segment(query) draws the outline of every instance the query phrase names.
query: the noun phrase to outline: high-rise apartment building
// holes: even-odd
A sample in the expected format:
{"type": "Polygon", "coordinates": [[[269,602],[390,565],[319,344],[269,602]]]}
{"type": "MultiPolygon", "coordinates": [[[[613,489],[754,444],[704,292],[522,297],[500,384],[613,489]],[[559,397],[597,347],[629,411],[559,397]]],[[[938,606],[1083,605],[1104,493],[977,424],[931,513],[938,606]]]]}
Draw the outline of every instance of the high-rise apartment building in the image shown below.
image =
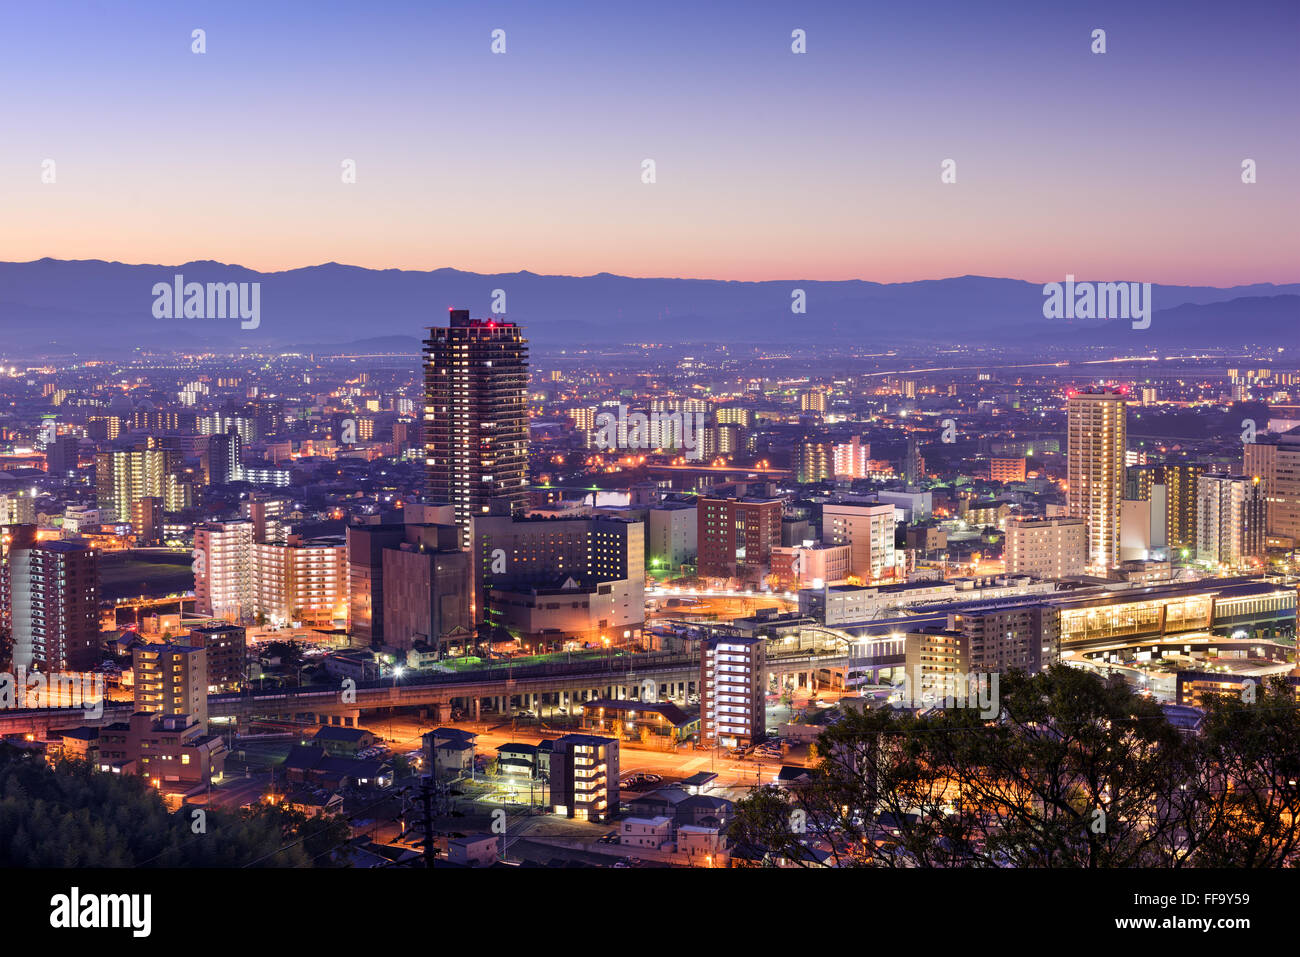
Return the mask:
{"type": "Polygon", "coordinates": [[[292,508],[292,502],[288,497],[262,492],[251,492],[248,498],[240,502],[241,516],[253,523],[253,541],[261,543],[283,540],[287,534],[287,518],[292,508]]]}
{"type": "Polygon", "coordinates": [[[196,525],[194,536],[193,565],[195,576],[196,614],[238,622],[253,615],[255,596],[253,552],[254,541],[252,521],[225,522],[196,525]]]}
{"type": "Polygon", "coordinates": [[[35,499],[31,489],[20,489],[0,495],[0,526],[31,524],[35,524],[35,499]]]}
{"type": "Polygon", "coordinates": [[[305,540],[296,534],[277,542],[255,542],[251,520],[207,524],[196,526],[194,556],[196,613],[235,622],[257,617],[274,624],[297,623],[329,626],[347,616],[348,588],[348,566],[344,541],[336,539],[305,540]]]}
{"type": "Polygon", "coordinates": [[[1231,476],[1206,474],[1199,477],[1198,531],[1196,557],[1200,561],[1233,568],[1243,565],[1250,559],[1263,557],[1265,550],[1266,501],[1260,477],[1231,476]]]}
{"type": "Polygon", "coordinates": [[[488,513],[490,499],[507,499],[516,513],[525,505],[528,464],[527,345],[518,324],[493,320],[470,320],[468,310],[451,310],[448,327],[432,327],[424,346],[425,403],[423,428],[429,500],[453,504],[464,548],[471,544],[470,519],[488,513]]]}
{"type": "Polygon", "coordinates": [[[46,469],[49,474],[66,477],[77,469],[79,456],[79,440],[77,436],[71,435],[59,435],[45,445],[46,469]]]}
{"type": "Polygon", "coordinates": [[[161,543],[163,533],[164,503],[160,497],[149,496],[139,499],[132,503],[131,518],[132,531],[136,538],[137,545],[149,546],[161,543]]]}
{"type": "Polygon", "coordinates": [[[926,466],[924,457],[920,450],[918,438],[909,437],[902,466],[903,477],[909,486],[918,485],[925,476],[926,466]]]}
{"type": "Polygon", "coordinates": [[[192,486],[181,474],[182,458],[179,452],[171,449],[148,448],[144,449],[106,452],[96,455],[95,476],[97,504],[102,507],[113,507],[119,516],[131,516],[133,503],[141,498],[154,497],[162,499],[165,511],[181,511],[192,504],[192,486]]]}
{"type": "Polygon", "coordinates": [[[0,569],[0,609],[3,613],[3,624],[9,629],[13,646],[13,665],[46,672],[88,670],[99,664],[99,552],[83,543],[69,540],[38,542],[34,525],[17,525],[3,529],[3,565],[0,569]]]}
{"type": "Polygon", "coordinates": [[[701,711],[701,742],[729,747],[746,746],[763,739],[766,733],[765,666],[765,637],[713,636],[701,641],[700,703],[701,711]]]}
{"type": "Polygon", "coordinates": [[[252,545],[255,615],[274,624],[295,623],[328,627],[347,618],[348,571],[345,543],[337,539],[307,540],[292,534],[286,541],[252,545]]]}
{"type": "Polygon", "coordinates": [[[1278,434],[1260,434],[1254,443],[1244,445],[1244,473],[1252,477],[1258,476],[1266,504],[1267,543],[1271,547],[1288,550],[1300,545],[1300,426],[1278,434]]]}
{"type": "Polygon", "coordinates": [[[719,424],[732,424],[747,428],[753,427],[755,416],[751,409],[735,406],[717,408],[715,415],[719,424]]]}
{"type": "Polygon", "coordinates": [[[1131,466],[1126,469],[1125,499],[1152,502],[1153,549],[1168,548],[1173,557],[1179,557],[1185,549],[1189,558],[1194,556],[1197,545],[1198,525],[1197,519],[1198,479],[1206,469],[1201,463],[1180,462],[1131,466]]]}
{"type": "Polygon", "coordinates": [[[1068,442],[1068,503],[1071,516],[1084,519],[1088,537],[1088,566],[1102,572],[1118,565],[1120,560],[1120,516],[1125,477],[1126,421],[1126,395],[1110,388],[1069,392],[1067,400],[1068,442]]]}
{"type": "Polygon", "coordinates": [[[1005,571],[1011,575],[1024,574],[1043,579],[1057,579],[1082,575],[1086,565],[1087,529],[1084,520],[1077,518],[1057,518],[1044,520],[1011,520],[1007,522],[1004,555],[1005,571]]]}
{"type": "Polygon", "coordinates": [[[820,390],[811,390],[801,394],[800,402],[801,406],[801,410],[814,412],[824,414],[827,408],[827,398],[826,393],[820,390]]]}
{"type": "Polygon", "coordinates": [[[1060,616],[1056,609],[1045,603],[975,609],[951,615],[948,623],[950,628],[962,634],[965,639],[963,664],[967,672],[1000,673],[1016,668],[1032,675],[1055,663],[1059,654],[1060,616]]]}
{"type": "Polygon", "coordinates": [[[803,483],[821,482],[832,477],[835,470],[835,445],[827,441],[805,441],[794,447],[793,464],[796,482],[803,483]]]}
{"type": "Polygon", "coordinates": [[[206,725],[208,716],[207,704],[208,686],[207,651],[203,648],[177,643],[136,645],[133,654],[134,695],[134,710],[164,716],[189,716],[206,725]]]}
{"type": "Polygon", "coordinates": [[[871,447],[869,442],[863,442],[860,436],[851,436],[850,442],[835,445],[833,452],[833,473],[836,478],[867,478],[869,473],[868,464],[871,458],[871,447]]]}
{"type": "Polygon", "coordinates": [[[732,424],[715,424],[705,427],[702,432],[703,444],[703,458],[710,461],[716,457],[733,455],[743,450],[744,446],[744,438],[740,427],[732,424]]]}
{"type": "Polygon", "coordinates": [[[1167,544],[1170,549],[1177,552],[1186,549],[1195,552],[1198,534],[1198,482],[1206,467],[1197,463],[1169,463],[1161,467],[1160,475],[1166,490],[1167,544]]]}
{"type": "Polygon", "coordinates": [[[1012,458],[994,457],[989,459],[988,468],[988,477],[990,481],[1003,483],[1018,482],[1025,482],[1027,473],[1027,463],[1025,458],[1012,458]]]}
{"type": "Polygon", "coordinates": [[[243,447],[253,445],[258,439],[260,434],[255,418],[247,415],[230,412],[215,412],[209,415],[198,417],[195,426],[196,432],[200,435],[223,435],[233,432],[237,434],[243,447]]]}
{"type": "Polygon", "coordinates": [[[207,436],[206,449],[203,454],[206,483],[210,485],[224,485],[242,480],[241,449],[241,440],[238,432],[232,431],[225,433],[207,436]]]}

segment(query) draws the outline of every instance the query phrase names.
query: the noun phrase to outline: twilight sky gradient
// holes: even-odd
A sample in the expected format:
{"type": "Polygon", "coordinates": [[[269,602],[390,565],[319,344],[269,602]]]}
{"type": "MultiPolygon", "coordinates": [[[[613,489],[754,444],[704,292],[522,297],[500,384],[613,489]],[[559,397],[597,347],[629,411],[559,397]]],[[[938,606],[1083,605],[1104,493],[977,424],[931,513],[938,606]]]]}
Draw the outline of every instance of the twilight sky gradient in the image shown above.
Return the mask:
{"type": "Polygon", "coordinates": [[[1044,3],[684,2],[186,2],[6,3],[0,15],[0,261],[74,257],[168,264],[208,258],[271,271],[333,261],[372,267],[757,279],[915,280],[973,273],[1047,281],[1075,276],[1187,284],[1300,282],[1300,4],[1293,2],[1044,3]],[[1090,32],[1106,28],[1109,53],[1090,53],[1090,32]],[[790,53],[790,31],[807,30],[808,54],[790,53]],[[1240,162],[1257,160],[1259,183],[1241,184],[1240,162]],[[957,160],[958,183],[940,184],[940,162],[957,160]],[[506,29],[508,53],[491,55],[490,32],[506,29]],[[207,54],[189,52],[194,27],[207,30],[207,54]],[[640,183],[642,159],[657,161],[658,183],[640,183]],[[40,183],[41,160],[56,160],[57,184],[40,183]],[[358,183],[339,182],[344,158],[357,161],[358,183]]]}

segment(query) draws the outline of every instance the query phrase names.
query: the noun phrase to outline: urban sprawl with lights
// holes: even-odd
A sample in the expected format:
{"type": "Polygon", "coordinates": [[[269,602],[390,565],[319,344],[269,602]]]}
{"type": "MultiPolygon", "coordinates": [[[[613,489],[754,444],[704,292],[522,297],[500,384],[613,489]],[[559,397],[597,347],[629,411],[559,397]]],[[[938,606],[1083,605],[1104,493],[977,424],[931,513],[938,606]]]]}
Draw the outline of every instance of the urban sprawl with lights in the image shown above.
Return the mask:
{"type": "MultiPolygon", "coordinates": [[[[1254,687],[1300,687],[1295,641],[1300,505],[1300,370],[1269,353],[1128,358],[1043,345],[1031,360],[1009,349],[948,347],[921,352],[745,343],[529,349],[526,322],[455,309],[428,330],[422,355],[137,353],[133,360],[11,365],[0,376],[0,502],[4,693],[0,729],[9,747],[58,767],[81,761],[99,775],[138,776],[169,805],[232,811],[271,804],[342,826],[321,856],[354,866],[825,866],[851,859],[831,828],[793,829],[796,853],[759,841],[757,797],[790,803],[827,773],[829,730],[883,711],[907,721],[964,708],[986,729],[1006,720],[998,688],[1065,668],[1124,686],[1193,736],[1215,695],[1252,700],[1254,687]]],[[[891,810],[865,806],[850,815],[874,848],[905,844],[891,810]]]]}

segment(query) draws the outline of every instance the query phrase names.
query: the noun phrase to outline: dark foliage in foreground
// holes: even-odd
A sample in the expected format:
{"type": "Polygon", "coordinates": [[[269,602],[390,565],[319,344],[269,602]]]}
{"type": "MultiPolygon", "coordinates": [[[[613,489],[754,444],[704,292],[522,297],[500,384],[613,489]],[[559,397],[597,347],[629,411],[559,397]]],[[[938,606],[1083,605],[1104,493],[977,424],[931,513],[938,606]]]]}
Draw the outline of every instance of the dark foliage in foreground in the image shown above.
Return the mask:
{"type": "Polygon", "coordinates": [[[1209,702],[1199,735],[1175,730],[1155,703],[1088,672],[1060,666],[1031,677],[1019,672],[1001,676],[1000,716],[988,720],[972,709],[952,709],[919,715],[887,709],[847,713],[818,738],[819,763],[810,782],[785,790],[769,786],[739,802],[730,837],[758,864],[810,866],[820,859],[838,866],[937,867],[1291,867],[1300,857],[1300,714],[1293,691],[1280,679],[1258,689],[1255,702],[1226,694],[1209,702]]]}
{"type": "Polygon", "coordinates": [[[342,820],[313,819],[285,807],[265,805],[238,813],[204,807],[199,817],[191,806],[171,813],[159,795],[140,778],[100,773],[85,763],[65,761],[52,768],[41,759],[9,747],[0,748],[0,833],[7,837],[0,845],[0,867],[296,867],[329,866],[340,862],[333,850],[348,840],[349,826],[342,820]]]}

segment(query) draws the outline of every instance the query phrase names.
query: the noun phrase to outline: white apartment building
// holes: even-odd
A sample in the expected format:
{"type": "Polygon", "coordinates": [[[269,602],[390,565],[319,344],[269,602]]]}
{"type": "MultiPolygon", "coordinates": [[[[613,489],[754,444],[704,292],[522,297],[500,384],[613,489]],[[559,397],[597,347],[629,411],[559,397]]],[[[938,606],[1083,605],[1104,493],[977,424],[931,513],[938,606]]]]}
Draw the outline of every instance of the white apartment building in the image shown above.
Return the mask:
{"type": "Polygon", "coordinates": [[[1204,474],[1198,477],[1197,532],[1197,561],[1234,568],[1264,554],[1267,503],[1261,485],[1261,478],[1253,477],[1204,474]]]}
{"type": "Polygon", "coordinates": [[[653,571],[657,569],[677,569],[688,561],[693,561],[697,553],[697,511],[695,506],[674,503],[648,508],[646,551],[647,566],[653,571]]]}
{"type": "Polygon", "coordinates": [[[762,739],[766,731],[765,690],[765,637],[714,636],[702,642],[701,669],[701,741],[727,747],[746,746],[762,739]]]}
{"type": "Polygon", "coordinates": [[[348,595],[346,549],[344,543],[333,540],[307,541],[291,535],[287,542],[256,543],[252,520],[202,524],[195,529],[194,567],[197,614],[234,621],[263,616],[271,624],[303,623],[328,624],[346,616],[348,595]]]}
{"type": "Polygon", "coordinates": [[[254,610],[253,540],[253,525],[249,520],[223,523],[208,523],[197,526],[194,533],[193,568],[195,575],[196,614],[235,621],[251,616],[254,610]]]}
{"type": "Polygon", "coordinates": [[[256,613],[272,623],[309,623],[326,625],[347,617],[348,590],[348,570],[345,544],[334,540],[306,541],[291,535],[287,542],[253,544],[256,613]]]}
{"type": "Polygon", "coordinates": [[[1082,518],[1055,518],[1042,520],[1013,520],[1007,522],[1004,555],[1005,572],[1014,575],[1026,575],[1043,579],[1059,579],[1084,574],[1088,541],[1086,524],[1082,518]]]}

